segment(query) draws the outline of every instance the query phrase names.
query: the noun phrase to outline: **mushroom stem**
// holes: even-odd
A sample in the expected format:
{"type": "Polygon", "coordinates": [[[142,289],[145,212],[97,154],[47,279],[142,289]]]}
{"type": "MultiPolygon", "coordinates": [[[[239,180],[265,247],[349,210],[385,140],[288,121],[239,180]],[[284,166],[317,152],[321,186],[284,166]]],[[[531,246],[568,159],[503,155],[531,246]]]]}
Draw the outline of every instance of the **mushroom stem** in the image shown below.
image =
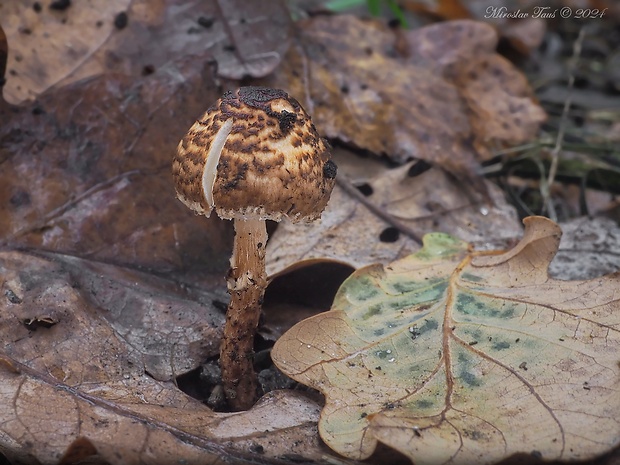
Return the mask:
{"type": "Polygon", "coordinates": [[[235,232],[234,247],[227,284],[231,298],[227,312],[222,343],[220,351],[220,364],[222,372],[222,381],[229,406],[235,410],[248,410],[257,399],[257,376],[253,368],[253,347],[254,335],[259,321],[267,279],[265,269],[265,250],[267,239],[266,225],[264,220],[250,219],[234,219],[235,232]]]}

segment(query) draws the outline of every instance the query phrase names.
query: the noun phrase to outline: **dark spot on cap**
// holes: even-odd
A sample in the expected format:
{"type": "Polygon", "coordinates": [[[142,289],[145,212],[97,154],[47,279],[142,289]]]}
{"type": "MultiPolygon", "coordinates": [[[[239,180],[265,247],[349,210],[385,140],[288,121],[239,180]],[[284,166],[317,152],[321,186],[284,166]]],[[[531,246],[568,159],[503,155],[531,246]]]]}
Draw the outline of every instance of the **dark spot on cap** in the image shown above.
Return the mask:
{"type": "Polygon", "coordinates": [[[237,166],[237,171],[231,179],[223,185],[223,190],[226,192],[236,189],[238,184],[246,178],[246,174],[248,170],[249,166],[247,163],[243,163],[237,166]]]}
{"type": "Polygon", "coordinates": [[[293,139],[292,137],[291,144],[295,147],[300,147],[302,144],[302,139],[299,137],[294,137],[293,139]]]}
{"type": "Polygon", "coordinates": [[[324,177],[328,179],[332,179],[336,177],[337,173],[337,166],[333,161],[329,160],[324,164],[323,169],[323,173],[324,177]]]}
{"type": "Polygon", "coordinates": [[[40,3],[38,2],[34,2],[33,5],[33,10],[38,13],[42,11],[42,7],[40,3]]]}
{"type": "Polygon", "coordinates": [[[297,121],[296,113],[287,111],[276,112],[271,109],[271,101],[281,99],[287,100],[296,111],[301,107],[295,99],[290,97],[287,93],[279,89],[274,89],[267,87],[248,86],[239,88],[238,92],[239,100],[246,105],[253,108],[257,108],[263,111],[268,115],[277,119],[281,130],[284,134],[288,133],[297,121]]]}
{"type": "Polygon", "coordinates": [[[238,91],[239,99],[245,104],[251,107],[260,109],[267,112],[271,116],[277,117],[278,115],[272,112],[268,104],[272,100],[282,99],[286,100],[296,109],[300,106],[295,100],[290,98],[288,94],[282,90],[270,88],[254,86],[248,86],[246,87],[241,87],[238,91]]]}
{"type": "Polygon", "coordinates": [[[294,113],[283,111],[276,115],[279,125],[280,129],[282,133],[287,134],[291,129],[294,125],[297,119],[296,115],[294,113]]]}

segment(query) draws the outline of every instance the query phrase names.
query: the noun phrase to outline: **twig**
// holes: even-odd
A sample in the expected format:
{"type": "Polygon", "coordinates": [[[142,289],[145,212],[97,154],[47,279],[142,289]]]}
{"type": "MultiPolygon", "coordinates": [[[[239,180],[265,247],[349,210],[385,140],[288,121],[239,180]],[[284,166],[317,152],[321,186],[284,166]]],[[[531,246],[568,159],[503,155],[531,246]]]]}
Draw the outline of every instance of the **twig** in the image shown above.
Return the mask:
{"type": "Polygon", "coordinates": [[[412,239],[421,246],[422,242],[417,234],[410,228],[370,201],[345,177],[343,175],[339,174],[336,179],[337,185],[342,188],[345,192],[365,206],[370,212],[412,239]]]}
{"type": "Polygon", "coordinates": [[[567,88],[568,94],[564,104],[557,135],[555,145],[551,153],[551,163],[547,180],[541,186],[543,201],[543,208],[547,210],[551,219],[557,222],[557,215],[552,201],[550,198],[550,190],[556,176],[559,160],[559,154],[561,150],[569,112],[572,101],[575,76],[575,70],[581,53],[583,41],[585,34],[585,26],[580,29],[579,34],[573,46],[573,54],[571,58],[569,79],[567,88]]]}

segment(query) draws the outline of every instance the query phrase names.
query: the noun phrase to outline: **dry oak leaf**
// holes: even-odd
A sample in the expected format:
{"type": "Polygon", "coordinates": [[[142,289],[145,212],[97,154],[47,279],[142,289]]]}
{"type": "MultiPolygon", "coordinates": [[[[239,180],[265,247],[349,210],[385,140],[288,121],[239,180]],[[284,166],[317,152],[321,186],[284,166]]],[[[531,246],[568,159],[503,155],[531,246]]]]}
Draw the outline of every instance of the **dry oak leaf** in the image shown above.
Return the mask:
{"type": "Polygon", "coordinates": [[[208,102],[215,101],[219,93],[209,66],[192,58],[183,58],[139,79],[118,75],[106,75],[78,82],[41,95],[35,103],[18,106],[0,105],[0,246],[51,251],[132,267],[190,274],[193,281],[200,272],[217,273],[220,280],[228,265],[232,235],[228,222],[206,220],[195,215],[177,201],[170,175],[170,160],[180,139],[208,102]]]}
{"type": "Polygon", "coordinates": [[[89,2],[74,2],[61,12],[47,7],[34,9],[30,2],[10,2],[2,7],[2,23],[9,41],[8,76],[3,95],[11,104],[34,98],[53,86],[60,87],[87,77],[116,72],[139,76],[150,73],[183,56],[200,55],[199,61],[210,61],[220,76],[237,79],[248,76],[261,77],[273,71],[288,48],[292,24],[287,8],[280,0],[249,2],[242,0],[221,0],[206,2],[181,2],[169,0],[113,0],[100,4],[89,2]]]}
{"type": "Polygon", "coordinates": [[[417,464],[492,464],[518,453],[532,454],[545,460],[585,460],[610,450],[620,442],[620,277],[619,273],[587,281],[562,281],[549,278],[547,268],[557,250],[562,230],[550,220],[531,216],[524,221],[526,228],[522,241],[509,252],[470,252],[468,244],[445,234],[425,235],[423,250],[385,267],[378,265],[359,270],[344,282],[334,300],[332,310],[300,322],[278,340],[271,355],[278,367],[290,376],[325,393],[326,402],[318,425],[324,442],[344,456],[361,459],[370,456],[379,441],[397,449],[417,464]]]}
{"type": "Polygon", "coordinates": [[[310,113],[320,133],[330,138],[337,139],[377,154],[385,154],[400,164],[414,157],[438,164],[459,176],[472,175],[476,170],[475,155],[467,143],[471,133],[465,107],[455,87],[428,67],[417,67],[400,57],[394,48],[394,34],[388,27],[377,21],[364,21],[354,17],[342,15],[331,17],[319,17],[299,22],[298,37],[289,50],[277,72],[260,81],[263,85],[282,88],[294,95],[310,113]]]}
{"type": "Polygon", "coordinates": [[[496,53],[498,42],[497,32],[488,24],[469,20],[461,20],[435,24],[407,32],[406,37],[409,48],[410,61],[418,66],[424,64],[433,68],[456,87],[460,96],[466,103],[477,155],[478,159],[485,160],[493,156],[489,149],[494,146],[516,145],[527,142],[536,134],[540,125],[546,118],[545,112],[537,102],[533,91],[524,75],[508,60],[496,53]]]}
{"type": "Polygon", "coordinates": [[[218,353],[224,317],[209,301],[214,295],[204,291],[200,299],[192,300],[169,278],[158,278],[139,272],[58,254],[38,254],[0,250],[0,453],[13,463],[57,463],[61,457],[79,453],[101,457],[100,463],[124,464],[181,462],[191,464],[248,463],[282,464],[288,454],[296,454],[310,461],[330,456],[330,451],[320,443],[316,428],[320,408],[317,401],[301,393],[282,391],[268,393],[250,410],[240,413],[215,413],[200,401],[188,396],[176,386],[175,377],[199,366],[203,360],[218,353]],[[85,451],[76,451],[81,445],[88,445],[85,451]]]}
{"type": "Polygon", "coordinates": [[[331,17],[318,17],[298,23],[297,36],[277,72],[259,81],[264,85],[283,88],[295,95],[309,112],[321,134],[388,157],[400,163],[415,158],[437,164],[461,179],[465,177],[484,192],[475,175],[479,161],[489,158],[491,152],[481,143],[491,141],[501,144],[529,140],[545,117],[544,111],[533,99],[523,75],[509,63],[496,54],[497,33],[487,24],[467,20],[448,22],[426,27],[407,33],[404,47],[399,47],[399,40],[393,31],[379,21],[365,21],[352,16],[340,15],[331,17]],[[466,66],[474,56],[489,66],[480,68],[464,82],[456,81],[452,70],[458,65],[466,66]],[[502,139],[506,133],[490,134],[478,121],[485,118],[496,119],[500,127],[508,126],[518,132],[507,140],[502,139]],[[515,118],[498,102],[508,96],[511,108],[521,104],[519,125],[515,124],[515,118]],[[480,87],[491,85],[488,97],[479,102],[471,97],[480,95],[480,87]]]}
{"type": "MultiPolygon", "coordinates": [[[[97,49],[102,47],[114,32],[114,16],[127,8],[132,0],[112,0],[100,4],[96,2],[74,2],[70,7],[63,10],[49,8],[49,2],[43,7],[39,2],[37,7],[30,2],[3,2],[1,22],[8,39],[9,47],[7,66],[8,74],[6,84],[3,89],[4,98],[11,103],[18,103],[35,97],[53,85],[61,81],[81,67],[97,49]]],[[[78,79],[92,74],[77,76],[78,79]]]]}
{"type": "MultiPolygon", "coordinates": [[[[421,237],[427,232],[440,231],[454,235],[485,249],[502,247],[521,235],[522,229],[514,208],[508,204],[500,190],[490,182],[482,180],[494,205],[487,207],[468,198],[465,188],[439,168],[431,168],[419,174],[415,162],[391,169],[370,158],[364,160],[336,148],[334,158],[339,167],[339,173],[366,189],[366,199],[421,237]],[[489,244],[491,237],[502,244],[489,244]]],[[[267,271],[272,276],[304,260],[328,259],[357,268],[374,263],[387,263],[410,254],[420,246],[415,241],[371,212],[368,208],[337,185],[320,221],[299,225],[282,222],[268,242],[267,271]]]]}

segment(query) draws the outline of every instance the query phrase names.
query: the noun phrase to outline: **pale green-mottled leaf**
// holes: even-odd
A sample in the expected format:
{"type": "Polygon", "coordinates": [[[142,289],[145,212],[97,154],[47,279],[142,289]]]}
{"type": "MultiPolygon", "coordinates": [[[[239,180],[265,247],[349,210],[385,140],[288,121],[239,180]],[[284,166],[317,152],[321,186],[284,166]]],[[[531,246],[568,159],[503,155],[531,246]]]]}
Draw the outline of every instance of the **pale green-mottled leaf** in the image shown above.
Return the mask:
{"type": "Polygon", "coordinates": [[[325,393],[326,403],[318,426],[322,437],[334,450],[350,458],[368,458],[380,441],[401,451],[417,463],[493,463],[520,452],[551,460],[587,459],[608,451],[620,442],[620,274],[584,281],[562,281],[548,278],[547,268],[557,249],[561,232],[555,223],[540,217],[527,218],[524,239],[509,252],[470,252],[467,244],[444,234],[428,234],[419,252],[385,267],[378,265],[358,270],[341,286],[331,310],[298,323],[277,342],[272,354],[275,363],[290,376],[325,393]]]}

